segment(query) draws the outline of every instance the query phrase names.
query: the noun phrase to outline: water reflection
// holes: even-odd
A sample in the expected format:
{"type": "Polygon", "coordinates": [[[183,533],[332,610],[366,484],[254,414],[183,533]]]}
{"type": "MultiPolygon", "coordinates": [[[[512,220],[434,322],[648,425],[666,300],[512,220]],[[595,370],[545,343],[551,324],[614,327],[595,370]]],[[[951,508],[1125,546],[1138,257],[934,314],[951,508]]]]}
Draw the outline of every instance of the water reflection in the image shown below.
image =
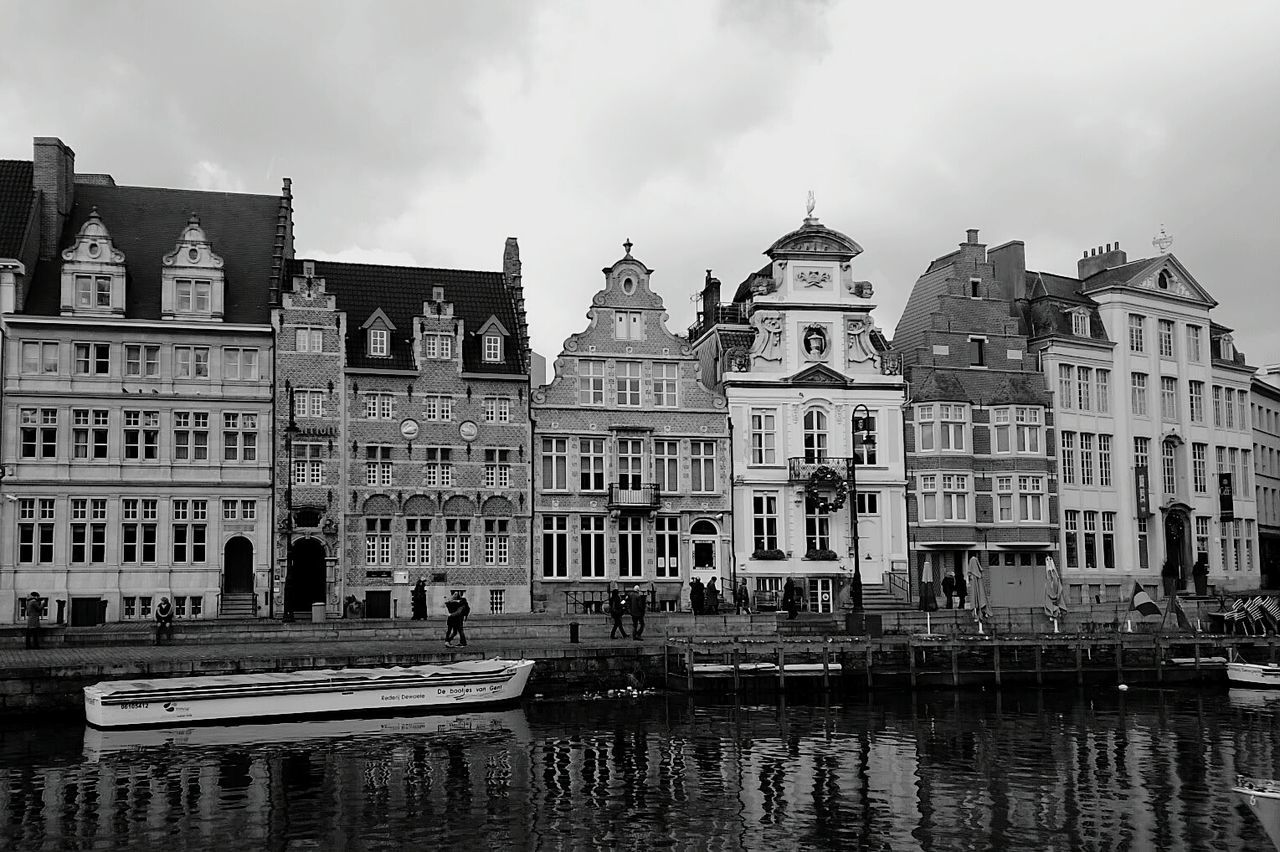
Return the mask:
{"type": "Polygon", "coordinates": [[[301,848],[585,848],[950,850],[955,849],[1265,849],[1269,842],[1251,816],[1231,800],[1234,773],[1280,777],[1276,740],[1280,707],[1271,697],[1232,692],[1028,693],[943,693],[898,699],[883,696],[841,705],[697,706],[680,697],[647,701],[535,704],[524,710],[456,716],[105,732],[70,724],[0,732],[0,848],[301,848]]]}

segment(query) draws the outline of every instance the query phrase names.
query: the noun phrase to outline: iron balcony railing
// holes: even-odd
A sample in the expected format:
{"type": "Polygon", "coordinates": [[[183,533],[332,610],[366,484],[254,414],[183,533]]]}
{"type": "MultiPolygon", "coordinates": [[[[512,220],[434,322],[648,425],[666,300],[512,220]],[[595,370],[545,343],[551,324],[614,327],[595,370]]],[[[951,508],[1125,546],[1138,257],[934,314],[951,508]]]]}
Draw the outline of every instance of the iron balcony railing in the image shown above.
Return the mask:
{"type": "Polygon", "coordinates": [[[854,463],[854,459],[846,457],[829,457],[819,460],[811,460],[807,457],[794,457],[789,459],[789,479],[794,482],[808,481],[815,471],[821,467],[827,467],[833,470],[843,479],[847,482],[851,480],[851,468],[854,463]]]}
{"type": "Polygon", "coordinates": [[[693,341],[715,326],[720,324],[743,325],[747,323],[745,306],[738,304],[728,304],[714,306],[709,310],[699,311],[695,323],[690,326],[688,330],[689,339],[693,341]]]}
{"type": "Polygon", "coordinates": [[[609,509],[655,510],[660,506],[660,489],[654,484],[639,484],[632,486],[625,486],[621,484],[611,484],[609,488],[607,503],[609,509]]]}

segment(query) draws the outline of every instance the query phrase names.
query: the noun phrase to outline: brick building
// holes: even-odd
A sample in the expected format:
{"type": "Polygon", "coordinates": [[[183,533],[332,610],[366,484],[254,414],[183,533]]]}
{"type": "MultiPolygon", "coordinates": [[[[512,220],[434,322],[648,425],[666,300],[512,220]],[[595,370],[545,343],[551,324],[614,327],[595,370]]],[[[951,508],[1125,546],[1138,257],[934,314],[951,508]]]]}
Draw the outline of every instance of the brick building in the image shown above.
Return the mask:
{"type": "Polygon", "coordinates": [[[1260,587],[1270,589],[1280,589],[1280,366],[1271,365],[1260,369],[1251,382],[1251,400],[1256,503],[1257,507],[1260,587]]]}
{"type": "Polygon", "coordinates": [[[518,247],[514,238],[507,241],[502,272],[399,267],[302,260],[289,263],[290,280],[272,314],[278,332],[276,406],[278,532],[276,610],[307,614],[317,602],[336,615],[349,595],[361,600],[368,617],[410,617],[410,584],[426,581],[429,613],[439,614],[450,591],[465,589],[475,612],[528,612],[529,354],[518,247]]]}
{"type": "Polygon", "coordinates": [[[767,251],[768,264],[742,281],[729,304],[720,303],[720,282],[708,273],[696,322],[688,333],[705,375],[726,395],[732,421],[736,574],[746,580],[757,605],[776,604],[787,578],[798,584],[804,610],[833,611],[846,597],[856,572],[870,594],[893,574],[905,579],[907,564],[905,481],[901,436],[906,387],[897,364],[872,318],[872,284],[853,278],[852,261],[863,249],[848,236],[819,224],[811,209],[802,226],[778,239],[767,251]]]}
{"type": "Polygon", "coordinates": [[[996,277],[996,259],[1022,248],[1015,242],[988,251],[971,229],[957,250],[933,261],[914,285],[895,333],[892,350],[900,356],[912,390],[905,435],[909,481],[909,524],[914,553],[913,578],[917,581],[923,561],[930,560],[937,580],[939,572],[963,573],[967,558],[974,553],[988,569],[993,604],[1004,606],[1033,606],[1042,601],[1046,559],[1056,555],[1058,510],[1052,399],[1028,345],[1020,317],[996,277]]]}
{"type": "Polygon", "coordinates": [[[610,587],[642,585],[659,609],[687,608],[688,583],[697,576],[705,583],[714,577],[721,589],[731,575],[728,428],[724,398],[703,385],[698,363],[686,339],[667,331],[663,301],[650,287],[651,270],[631,255],[628,241],[624,258],[604,269],[605,287],[593,297],[587,330],[570,337],[555,364],[554,380],[534,392],[535,448],[539,455],[535,487],[533,595],[535,607],[555,612],[593,610],[607,597],[610,587]]]}
{"type": "Polygon", "coordinates": [[[293,248],[289,181],[280,196],[121,186],[108,175],[76,174],[74,153],[57,138],[36,138],[33,161],[0,161],[0,372],[3,388],[0,422],[0,575],[0,623],[21,618],[21,598],[40,590],[51,621],[81,625],[121,619],[149,619],[161,595],[173,599],[179,619],[263,613],[272,561],[270,440],[273,338],[267,298],[293,248]]]}

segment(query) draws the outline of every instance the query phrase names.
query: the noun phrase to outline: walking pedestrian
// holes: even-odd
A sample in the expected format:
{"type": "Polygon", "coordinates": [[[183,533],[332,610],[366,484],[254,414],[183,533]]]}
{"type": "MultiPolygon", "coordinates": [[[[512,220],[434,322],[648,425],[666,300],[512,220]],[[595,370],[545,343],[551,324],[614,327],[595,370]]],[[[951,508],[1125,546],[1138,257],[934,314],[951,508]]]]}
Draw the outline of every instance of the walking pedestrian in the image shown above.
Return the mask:
{"type": "Polygon", "coordinates": [[[24,636],[26,649],[40,649],[40,622],[43,603],[39,592],[32,591],[26,602],[26,627],[24,636]]]}
{"type": "Polygon", "coordinates": [[[174,625],[174,609],[168,597],[162,597],[155,610],[156,632],[154,644],[159,645],[162,637],[166,637],[172,642],[174,625]]]}
{"type": "Polygon", "coordinates": [[[458,614],[462,607],[460,591],[454,591],[446,602],[445,605],[447,612],[445,641],[446,645],[452,647],[454,637],[458,634],[459,628],[459,619],[458,614]]]}
{"type": "Polygon", "coordinates": [[[645,614],[647,607],[647,598],[641,591],[639,585],[635,585],[628,601],[628,610],[631,616],[633,628],[632,638],[636,641],[641,641],[645,625],[645,614]]]}
{"type": "Polygon", "coordinates": [[[749,593],[746,580],[742,579],[735,590],[735,606],[738,612],[750,614],[749,597],[749,593]]]}
{"type": "Polygon", "coordinates": [[[618,633],[621,633],[622,638],[629,638],[624,628],[622,619],[626,611],[626,607],[617,588],[611,590],[608,605],[608,610],[611,617],[613,626],[611,632],[611,639],[616,638],[618,633]]]}
{"type": "Polygon", "coordinates": [[[466,637],[464,628],[466,619],[469,615],[470,611],[470,607],[465,595],[465,591],[458,591],[460,606],[457,612],[456,634],[459,641],[459,647],[466,647],[468,643],[466,637]]]}
{"type": "Polygon", "coordinates": [[[425,582],[420,577],[411,591],[411,606],[412,616],[411,620],[426,620],[427,614],[425,582]]]}
{"type": "Polygon", "coordinates": [[[703,614],[705,603],[705,590],[700,578],[694,578],[690,584],[690,604],[692,612],[695,616],[703,614]]]}
{"type": "Polygon", "coordinates": [[[793,620],[797,618],[799,609],[798,592],[792,578],[788,577],[784,584],[784,588],[782,600],[782,607],[788,614],[788,620],[793,620]]]}
{"type": "Polygon", "coordinates": [[[716,578],[712,577],[708,582],[706,589],[704,607],[705,612],[713,615],[718,614],[720,595],[716,582],[716,578]]]}
{"type": "Polygon", "coordinates": [[[949,609],[953,608],[953,596],[955,589],[955,579],[952,574],[948,573],[944,575],[941,583],[942,589],[945,596],[945,607],[949,609]]]}

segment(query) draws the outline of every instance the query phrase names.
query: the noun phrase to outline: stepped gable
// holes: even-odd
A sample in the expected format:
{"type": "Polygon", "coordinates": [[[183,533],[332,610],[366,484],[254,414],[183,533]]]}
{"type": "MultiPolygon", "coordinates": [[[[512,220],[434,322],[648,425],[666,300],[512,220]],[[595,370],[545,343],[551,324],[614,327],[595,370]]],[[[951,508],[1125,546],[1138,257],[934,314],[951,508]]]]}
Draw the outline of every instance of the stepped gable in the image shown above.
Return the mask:
{"type": "MultiPolygon", "coordinates": [[[[194,212],[213,249],[225,261],[224,323],[268,323],[272,265],[280,196],[144,187],[76,184],[75,201],[58,244],[59,251],[71,244],[94,208],[111,235],[114,246],[124,253],[127,271],[125,317],[160,320],[163,258],[172,252],[194,212]]],[[[56,260],[39,263],[24,310],[32,315],[59,316],[61,309],[61,261],[56,260]]]]}
{"type": "MultiPolygon", "coordinates": [[[[444,287],[444,301],[452,303],[455,317],[465,322],[462,352],[464,372],[523,374],[519,341],[511,338],[503,349],[503,363],[483,363],[482,342],[477,333],[492,316],[513,335],[520,326],[514,301],[500,271],[481,271],[315,261],[315,276],[325,280],[326,291],[335,296],[337,307],[348,314],[347,365],[358,368],[416,370],[413,348],[413,318],[422,315],[424,303],[430,301],[435,287],[444,287]],[[390,358],[368,356],[360,329],[367,319],[380,309],[396,328],[390,337],[390,358]]],[[[291,276],[302,275],[302,260],[291,260],[288,267],[291,276]]]]}
{"type": "Polygon", "coordinates": [[[21,256],[27,231],[35,213],[36,193],[33,187],[33,165],[31,161],[9,160],[0,160],[0,258],[16,259],[21,256]]]}

